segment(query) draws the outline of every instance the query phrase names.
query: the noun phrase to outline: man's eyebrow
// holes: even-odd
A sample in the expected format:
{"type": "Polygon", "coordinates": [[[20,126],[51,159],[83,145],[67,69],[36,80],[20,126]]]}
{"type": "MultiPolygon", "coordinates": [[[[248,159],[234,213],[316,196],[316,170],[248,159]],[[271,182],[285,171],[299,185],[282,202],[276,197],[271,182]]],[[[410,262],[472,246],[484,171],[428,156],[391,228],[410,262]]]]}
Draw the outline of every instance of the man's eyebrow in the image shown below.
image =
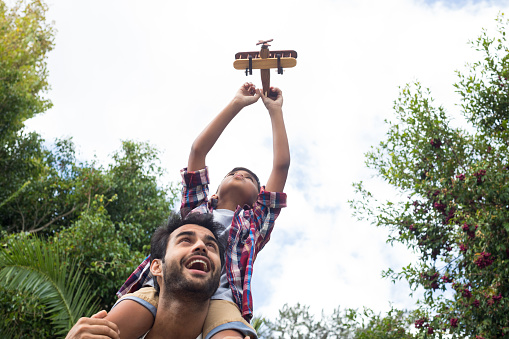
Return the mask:
{"type": "MultiPolygon", "coordinates": [[[[192,231],[184,231],[176,235],[176,238],[184,236],[196,236],[196,232],[192,231]]],[[[206,235],[206,239],[207,241],[211,241],[217,244],[218,246],[218,242],[216,238],[212,236],[208,235],[206,235]]]]}
{"type": "Polygon", "coordinates": [[[193,231],[184,231],[176,235],[176,238],[184,236],[196,236],[196,233],[193,231]]]}

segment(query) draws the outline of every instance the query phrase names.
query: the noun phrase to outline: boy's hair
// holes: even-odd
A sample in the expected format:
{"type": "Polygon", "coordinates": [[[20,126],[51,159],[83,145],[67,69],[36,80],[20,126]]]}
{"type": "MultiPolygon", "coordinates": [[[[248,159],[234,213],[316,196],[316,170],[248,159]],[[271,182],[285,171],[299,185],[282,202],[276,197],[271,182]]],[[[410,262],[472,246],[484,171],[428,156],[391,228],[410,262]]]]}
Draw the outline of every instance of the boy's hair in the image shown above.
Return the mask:
{"type": "Polygon", "coordinates": [[[258,190],[258,192],[260,192],[261,186],[259,179],[255,173],[248,169],[244,167],[235,167],[230,172],[229,171],[227,175],[233,173],[237,172],[238,171],[244,171],[248,172],[251,176],[253,176],[256,181],[258,190]]]}
{"type": "MultiPolygon", "coordinates": [[[[218,240],[219,236],[223,229],[222,225],[214,221],[212,214],[189,213],[186,218],[182,218],[177,214],[171,214],[166,225],[157,228],[151,239],[151,261],[155,259],[162,259],[163,263],[166,252],[169,238],[173,232],[182,226],[192,224],[201,226],[211,231],[214,237],[218,240]]],[[[219,241],[217,242],[219,249],[219,254],[221,261],[221,268],[224,264],[225,260],[224,254],[226,248],[219,241]]],[[[153,278],[154,286],[157,292],[159,292],[159,287],[155,278],[153,278]]]]}

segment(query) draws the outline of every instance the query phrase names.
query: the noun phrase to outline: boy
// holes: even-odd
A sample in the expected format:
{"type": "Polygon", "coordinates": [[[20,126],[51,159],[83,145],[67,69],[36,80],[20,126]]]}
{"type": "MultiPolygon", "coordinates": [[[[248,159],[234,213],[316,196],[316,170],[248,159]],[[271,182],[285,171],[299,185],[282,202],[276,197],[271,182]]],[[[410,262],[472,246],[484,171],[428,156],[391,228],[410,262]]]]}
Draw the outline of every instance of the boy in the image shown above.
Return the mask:
{"type": "MultiPolygon", "coordinates": [[[[283,96],[279,89],[271,87],[269,96],[266,96],[251,83],[245,83],[238,91],[234,98],[212,121],[195,140],[192,146],[187,167],[181,171],[184,186],[182,199],[181,212],[183,216],[190,211],[201,213],[213,213],[215,219],[226,228],[218,240],[226,245],[226,263],[221,273],[220,286],[212,298],[203,330],[203,339],[218,339],[228,337],[247,337],[256,338],[256,333],[249,323],[252,313],[251,280],[254,260],[257,254],[267,242],[281,208],[286,206],[286,195],[282,191],[285,185],[290,161],[289,147],[282,112],[283,96]],[[273,167],[266,186],[261,188],[258,179],[250,170],[238,167],[229,172],[222,181],[216,193],[209,198],[208,193],[208,175],[205,158],[228,124],[243,108],[256,102],[260,97],[270,114],[273,137],[273,167]]],[[[107,317],[117,324],[123,336],[135,338],[149,330],[152,325],[157,307],[157,298],[152,287],[145,287],[137,291],[147,277],[148,258],[147,258],[126,282],[118,294],[122,295],[128,292],[136,291],[120,299],[107,317]],[[124,316],[129,313],[129,320],[124,316]]]]}

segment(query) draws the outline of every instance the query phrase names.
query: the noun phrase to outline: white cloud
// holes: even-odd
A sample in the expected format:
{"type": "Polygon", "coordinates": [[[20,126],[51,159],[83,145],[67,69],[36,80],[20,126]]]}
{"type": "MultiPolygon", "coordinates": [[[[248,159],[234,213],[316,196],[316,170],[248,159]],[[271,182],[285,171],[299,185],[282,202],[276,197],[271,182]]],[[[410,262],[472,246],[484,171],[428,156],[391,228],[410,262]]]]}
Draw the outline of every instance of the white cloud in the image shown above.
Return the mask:
{"type": "MultiPolygon", "coordinates": [[[[102,162],[120,145],[120,139],[147,140],[164,150],[163,163],[168,170],[168,180],[179,181],[179,168],[186,165],[190,145],[199,132],[228,101],[245,80],[261,85],[258,73],[248,77],[232,68],[235,52],[256,49],[257,39],[274,38],[271,49],[295,49],[299,54],[297,67],[286,70],[283,76],[271,73],[272,84],[283,88],[285,117],[293,158],[287,188],[289,203],[277,223],[271,240],[259,256],[254,277],[255,312],[273,316],[284,303],[310,304],[314,310],[368,306],[378,310],[387,309],[390,300],[402,307],[411,307],[407,285],[395,285],[380,278],[380,270],[407,264],[412,256],[406,249],[385,244],[387,231],[353,219],[347,200],[353,198],[352,181],[368,181],[383,194],[393,195],[371,178],[372,173],[364,168],[364,154],[383,137],[386,129],[382,120],[392,117],[392,105],[398,94],[398,87],[417,79],[431,89],[436,101],[455,113],[454,72],[476,56],[466,42],[479,36],[482,27],[492,28],[498,11],[507,9],[507,3],[465,2],[451,6],[444,2],[397,0],[328,1],[183,1],[179,2],[73,1],[52,0],[48,18],[56,21],[58,32],[55,49],[49,58],[50,80],[53,88],[49,95],[55,105],[47,113],[30,121],[27,125],[47,138],[72,136],[86,159],[96,153],[102,162]]],[[[271,169],[271,131],[269,118],[261,102],[245,109],[229,126],[208,157],[214,189],[226,172],[237,164],[251,168],[265,181],[271,169]]]]}

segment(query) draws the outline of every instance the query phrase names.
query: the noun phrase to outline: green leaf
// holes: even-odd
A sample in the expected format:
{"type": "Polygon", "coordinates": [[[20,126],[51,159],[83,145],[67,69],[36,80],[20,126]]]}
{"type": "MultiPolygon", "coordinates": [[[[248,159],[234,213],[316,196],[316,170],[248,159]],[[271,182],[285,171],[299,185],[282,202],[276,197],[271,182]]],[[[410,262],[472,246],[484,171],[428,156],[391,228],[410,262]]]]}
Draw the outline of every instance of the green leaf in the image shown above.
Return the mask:
{"type": "Polygon", "coordinates": [[[55,328],[55,335],[64,334],[77,322],[80,317],[87,315],[89,316],[97,310],[97,304],[93,302],[94,296],[87,279],[83,274],[77,262],[65,256],[58,247],[49,244],[38,238],[20,237],[9,242],[7,247],[0,249],[0,282],[7,290],[18,291],[32,295],[40,299],[45,306],[45,309],[55,328]]]}

